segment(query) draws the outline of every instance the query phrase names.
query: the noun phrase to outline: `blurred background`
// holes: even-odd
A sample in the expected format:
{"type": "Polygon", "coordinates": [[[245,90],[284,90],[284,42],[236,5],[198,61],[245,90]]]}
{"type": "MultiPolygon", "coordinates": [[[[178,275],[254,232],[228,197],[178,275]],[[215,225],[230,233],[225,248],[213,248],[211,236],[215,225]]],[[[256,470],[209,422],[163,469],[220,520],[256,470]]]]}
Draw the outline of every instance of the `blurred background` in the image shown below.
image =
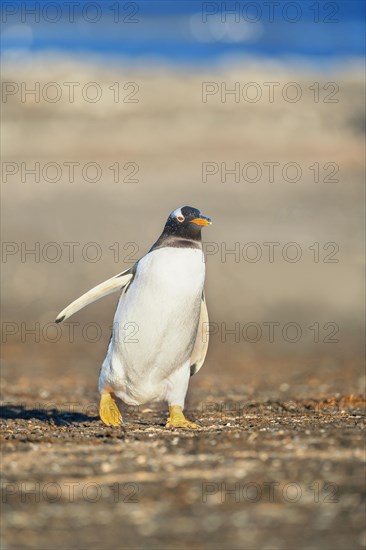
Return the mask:
{"type": "Polygon", "coordinates": [[[97,283],[125,269],[146,252],[159,235],[169,212],[185,203],[199,208],[215,222],[202,232],[207,252],[207,299],[212,331],[207,363],[191,385],[245,384],[249,393],[275,390],[297,395],[345,391],[362,392],[364,381],[362,368],[364,323],[362,266],[364,247],[364,77],[363,73],[364,5],[356,0],[332,2],[133,2],[5,2],[2,7],[2,170],[3,374],[7,382],[50,388],[56,384],[96,388],[99,369],[107,347],[117,296],[112,296],[85,309],[70,320],[76,325],[53,326],[53,320],[64,306],[97,283]]]}
{"type": "Polygon", "coordinates": [[[364,472],[362,428],[364,417],[364,195],[364,2],[354,0],[221,2],[177,1],[48,1],[2,2],[2,219],[2,486],[4,548],[184,548],[208,550],[226,548],[325,550],[365,549],[362,476],[364,472]],[[181,205],[192,205],[214,220],[202,233],[207,260],[206,296],[211,324],[210,345],[205,365],[190,383],[186,415],[201,426],[195,433],[165,430],[166,406],[145,406],[127,413],[124,427],[108,428],[98,420],[97,376],[107,348],[118,295],[113,295],[86,308],[62,325],[54,325],[55,316],[70,302],[100,282],[130,267],[156,241],[170,212],[181,205]],[[123,498],[131,486],[139,491],[134,503],[123,498]],[[275,484],[275,499],[268,498],[268,484],[275,484]],[[258,500],[247,488],[262,491],[258,500]]]}

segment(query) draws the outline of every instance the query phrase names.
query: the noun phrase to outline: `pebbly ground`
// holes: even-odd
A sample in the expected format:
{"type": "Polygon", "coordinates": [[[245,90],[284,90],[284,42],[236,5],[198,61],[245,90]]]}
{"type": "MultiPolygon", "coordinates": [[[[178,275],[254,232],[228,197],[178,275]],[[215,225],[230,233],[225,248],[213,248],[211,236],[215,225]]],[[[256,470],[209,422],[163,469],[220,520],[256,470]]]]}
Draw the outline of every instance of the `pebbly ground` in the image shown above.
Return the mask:
{"type": "Polygon", "coordinates": [[[336,394],[315,399],[267,398],[262,394],[258,401],[247,395],[243,387],[206,392],[196,387],[191,396],[187,416],[201,425],[197,431],[168,430],[164,427],[167,413],[161,406],[131,409],[123,413],[126,421],[122,428],[106,428],[97,417],[97,395],[90,389],[81,394],[64,387],[53,388],[52,392],[39,391],[29,383],[29,389],[5,386],[1,432],[2,442],[2,526],[3,548],[68,548],[265,549],[363,549],[364,541],[363,433],[365,424],[365,402],[360,396],[336,394]]]}

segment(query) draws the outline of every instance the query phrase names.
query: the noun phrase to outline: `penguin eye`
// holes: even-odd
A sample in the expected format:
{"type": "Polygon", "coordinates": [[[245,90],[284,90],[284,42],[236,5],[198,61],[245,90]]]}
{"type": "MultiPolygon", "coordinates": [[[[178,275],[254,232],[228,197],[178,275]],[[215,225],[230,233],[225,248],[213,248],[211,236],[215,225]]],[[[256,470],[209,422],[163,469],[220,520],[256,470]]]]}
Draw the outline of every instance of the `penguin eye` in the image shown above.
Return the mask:
{"type": "Polygon", "coordinates": [[[179,215],[178,217],[177,215],[177,219],[179,222],[183,222],[185,218],[184,217],[179,215]]]}

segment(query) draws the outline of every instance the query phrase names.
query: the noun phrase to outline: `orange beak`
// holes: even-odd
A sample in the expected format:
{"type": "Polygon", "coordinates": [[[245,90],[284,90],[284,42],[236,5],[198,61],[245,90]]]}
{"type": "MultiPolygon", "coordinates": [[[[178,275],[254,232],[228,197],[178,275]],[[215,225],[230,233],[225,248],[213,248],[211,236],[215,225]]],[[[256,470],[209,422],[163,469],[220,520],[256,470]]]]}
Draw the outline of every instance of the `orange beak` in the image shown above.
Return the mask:
{"type": "Polygon", "coordinates": [[[191,221],[191,223],[194,223],[200,226],[207,226],[211,224],[213,224],[212,223],[211,219],[203,216],[199,217],[189,221],[191,221]]]}

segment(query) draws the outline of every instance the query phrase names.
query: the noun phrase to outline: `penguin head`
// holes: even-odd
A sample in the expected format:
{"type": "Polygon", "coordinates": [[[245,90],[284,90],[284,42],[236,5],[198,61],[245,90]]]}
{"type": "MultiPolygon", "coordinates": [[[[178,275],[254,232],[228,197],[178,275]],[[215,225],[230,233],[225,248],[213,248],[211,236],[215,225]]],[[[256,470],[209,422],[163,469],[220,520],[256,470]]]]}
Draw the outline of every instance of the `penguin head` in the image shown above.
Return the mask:
{"type": "Polygon", "coordinates": [[[212,224],[211,219],[201,214],[198,209],[188,206],[184,206],[174,210],[169,216],[164,227],[163,232],[150,250],[151,251],[164,247],[173,247],[202,248],[201,241],[201,231],[202,227],[212,224]]]}
{"type": "Polygon", "coordinates": [[[201,214],[199,210],[193,207],[188,206],[184,206],[174,210],[170,215],[167,221],[167,225],[171,227],[177,228],[179,233],[179,228],[182,228],[182,231],[187,230],[191,232],[199,231],[202,226],[206,226],[212,224],[211,219],[201,214]]]}

